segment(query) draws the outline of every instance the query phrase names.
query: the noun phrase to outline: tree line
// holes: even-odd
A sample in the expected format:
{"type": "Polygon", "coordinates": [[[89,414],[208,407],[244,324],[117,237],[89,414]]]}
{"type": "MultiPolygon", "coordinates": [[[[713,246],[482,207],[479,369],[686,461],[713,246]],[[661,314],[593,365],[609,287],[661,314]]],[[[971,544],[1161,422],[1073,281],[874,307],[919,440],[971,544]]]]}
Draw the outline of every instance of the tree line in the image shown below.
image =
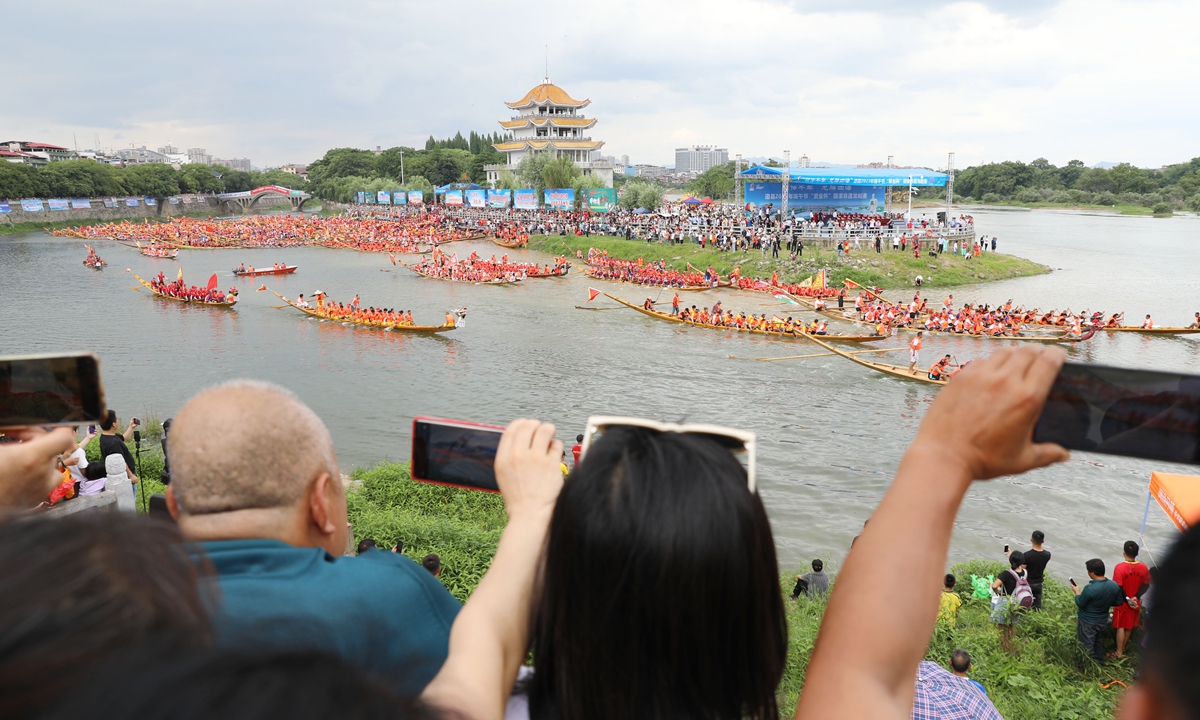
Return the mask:
{"type": "Polygon", "coordinates": [[[276,185],[304,191],[306,184],[300,177],[278,170],[248,172],[231,170],[227,167],[185,163],[178,169],[163,163],[136,164],[123,167],[101,163],[88,159],[52,162],[42,167],[0,161],[0,199],[29,198],[135,196],[165,197],[185,193],[208,193],[241,192],[265,185],[276,185]]]}

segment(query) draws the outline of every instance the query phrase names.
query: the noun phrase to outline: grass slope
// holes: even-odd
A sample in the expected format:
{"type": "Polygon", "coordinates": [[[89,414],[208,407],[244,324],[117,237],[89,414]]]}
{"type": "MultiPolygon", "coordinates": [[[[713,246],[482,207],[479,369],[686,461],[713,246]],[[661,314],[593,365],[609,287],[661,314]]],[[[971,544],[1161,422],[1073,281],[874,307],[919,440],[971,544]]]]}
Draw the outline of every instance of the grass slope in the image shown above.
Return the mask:
{"type": "Polygon", "coordinates": [[[944,254],[936,258],[914,258],[910,252],[886,250],[878,254],[864,247],[839,261],[836,252],[806,247],[803,255],[792,263],[783,251],[776,261],[756,250],[748,252],[720,252],[694,244],[670,245],[605,236],[530,236],[529,247],[549,253],[575,256],[576,249],[586,254],[590,247],[607,250],[610,256],[626,259],[666,260],[668,267],[686,271],[688,262],[701,270],[711,265],[724,277],[740,265],[742,277],[768,277],[776,271],[784,281],[800,281],[826,268],[829,284],[838,286],[846,278],[863,285],[876,285],[887,288],[912,287],[917,275],[921,275],[926,287],[946,287],[1048,273],[1050,268],[1019,257],[997,253],[984,253],[981,257],[965,260],[944,254]]]}
{"type": "MultiPolygon", "coordinates": [[[[1134,672],[1130,660],[1099,667],[1084,660],[1075,638],[1075,611],[1071,591],[1051,578],[1045,586],[1044,610],[1020,619],[1013,654],[1001,649],[999,631],[988,621],[989,601],[970,597],[970,575],[996,575],[1003,569],[999,563],[976,561],[954,566],[963,603],[955,627],[938,626],[925,657],[947,667],[952,650],[963,647],[974,660],[973,678],[984,684],[1001,714],[1009,720],[1053,720],[1112,717],[1122,686],[1100,687],[1116,679],[1131,686],[1134,672]]],[[[356,542],[370,536],[383,548],[403,539],[406,554],[418,560],[430,551],[438,553],[444,565],[441,579],[455,596],[464,601],[490,564],[506,519],[500,496],[412,482],[407,464],[383,463],[373,468],[354,470],[348,498],[356,542]]],[[[792,716],[827,601],[803,598],[798,601],[785,600],[789,637],[788,663],[779,690],[782,717],[792,716]]],[[[785,573],[781,581],[785,593],[790,591],[795,573],[785,573]]],[[[879,588],[880,593],[906,592],[904,588],[879,588]]]]}

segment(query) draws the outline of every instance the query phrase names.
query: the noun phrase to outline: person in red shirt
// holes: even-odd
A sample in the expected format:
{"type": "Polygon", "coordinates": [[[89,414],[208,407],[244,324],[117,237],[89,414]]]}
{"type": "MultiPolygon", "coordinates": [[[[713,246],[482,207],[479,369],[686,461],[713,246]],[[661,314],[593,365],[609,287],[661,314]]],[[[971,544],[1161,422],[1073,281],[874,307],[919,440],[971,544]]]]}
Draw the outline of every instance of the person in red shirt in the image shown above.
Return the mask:
{"type": "MultiPolygon", "coordinates": [[[[582,448],[583,435],[579,434],[576,439],[576,443],[572,446],[571,451],[573,458],[573,466],[577,467],[580,461],[580,455],[582,448]]],[[[676,295],[676,300],[679,298],[676,295]]]]}
{"type": "Polygon", "coordinates": [[[1116,630],[1116,651],[1110,657],[1122,657],[1133,628],[1137,627],[1140,621],[1141,597],[1150,586],[1150,576],[1148,568],[1137,560],[1140,549],[1135,541],[1126,541],[1123,546],[1124,562],[1117,564],[1113,573],[1113,581],[1117,583],[1125,593],[1126,601],[1113,609],[1112,625],[1116,630]]]}

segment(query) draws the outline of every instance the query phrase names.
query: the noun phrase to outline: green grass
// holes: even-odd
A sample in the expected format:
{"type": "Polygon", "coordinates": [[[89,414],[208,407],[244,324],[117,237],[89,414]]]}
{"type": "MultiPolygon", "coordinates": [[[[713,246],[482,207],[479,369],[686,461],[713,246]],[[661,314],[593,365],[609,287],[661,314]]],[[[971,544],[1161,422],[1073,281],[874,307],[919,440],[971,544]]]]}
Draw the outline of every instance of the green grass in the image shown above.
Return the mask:
{"type": "MultiPolygon", "coordinates": [[[[1151,208],[1139,205],[1122,204],[1108,205],[1062,203],[1044,202],[1023,202],[1015,200],[1004,200],[996,202],[985,202],[981,200],[973,199],[968,205],[1011,207],[1018,207],[1036,209],[1055,208],[1060,209],[1106,211],[1115,212],[1122,215],[1150,215],[1154,214],[1151,208]]],[[[944,208],[944,203],[933,205],[914,205],[914,209],[929,207],[935,207],[944,208]]]]}
{"type": "Polygon", "coordinates": [[[607,250],[610,256],[627,259],[643,258],[649,261],[665,260],[669,267],[684,271],[688,262],[701,270],[711,265],[724,277],[739,265],[743,276],[768,278],[777,271],[782,281],[799,282],[825,268],[829,284],[840,285],[845,278],[864,285],[876,285],[887,288],[913,287],[916,275],[922,275],[925,287],[947,287],[1048,273],[1050,268],[1019,257],[998,253],[984,253],[981,257],[965,260],[944,254],[936,258],[914,258],[911,253],[886,249],[878,254],[865,246],[840,261],[835,251],[806,246],[803,256],[792,262],[782,250],[778,260],[765,257],[757,249],[749,252],[723,252],[702,248],[697,244],[670,245],[606,236],[530,236],[529,247],[549,253],[575,256],[576,249],[586,254],[590,247],[607,250]]]}
{"type": "MultiPolygon", "coordinates": [[[[972,677],[984,684],[1001,714],[1009,720],[1056,720],[1112,717],[1122,687],[1100,688],[1115,679],[1132,686],[1134,674],[1132,658],[1098,667],[1085,658],[1075,639],[1075,607],[1070,589],[1050,578],[1045,585],[1043,611],[1024,615],[1017,624],[1013,653],[1001,648],[999,630],[989,622],[989,601],[970,597],[970,575],[997,575],[1003,568],[1000,564],[978,560],[954,566],[951,570],[959,579],[959,594],[964,599],[955,627],[938,626],[925,657],[946,667],[953,649],[967,649],[973,659],[972,677]]],[[[356,541],[371,536],[381,548],[390,548],[398,538],[405,542],[405,554],[419,561],[427,552],[437,552],[444,562],[441,579],[455,596],[465,601],[490,564],[505,520],[502,500],[496,495],[421,484],[411,480],[407,464],[385,462],[373,468],[355,470],[347,497],[356,541]]],[[[789,638],[787,666],[778,691],[782,717],[792,716],[825,609],[825,598],[785,600],[789,638]]],[[[790,593],[796,572],[781,574],[782,592],[790,593]]],[[[880,588],[879,593],[901,593],[905,588],[880,588]]],[[[1110,628],[1107,647],[1114,646],[1110,628]]],[[[1136,635],[1131,647],[1141,640],[1136,635]]]]}

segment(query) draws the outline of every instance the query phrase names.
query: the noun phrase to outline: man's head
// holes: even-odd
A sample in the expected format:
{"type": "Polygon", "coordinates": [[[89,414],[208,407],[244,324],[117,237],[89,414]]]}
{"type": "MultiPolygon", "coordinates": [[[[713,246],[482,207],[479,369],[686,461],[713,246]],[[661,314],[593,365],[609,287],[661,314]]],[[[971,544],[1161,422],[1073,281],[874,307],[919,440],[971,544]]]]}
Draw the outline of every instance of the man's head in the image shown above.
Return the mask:
{"type": "Polygon", "coordinates": [[[956,578],[953,574],[947,573],[944,577],[944,588],[947,590],[952,590],[956,585],[956,578]]]}
{"type": "Polygon", "coordinates": [[[1096,578],[1103,577],[1105,573],[1105,566],[1103,561],[1097,557],[1089,560],[1085,562],[1085,567],[1090,576],[1096,578]]]}
{"type": "Polygon", "coordinates": [[[1139,545],[1134,541],[1126,541],[1123,546],[1123,551],[1125,558],[1132,561],[1138,557],[1140,550],[1139,545]]]}
{"type": "Polygon", "coordinates": [[[1045,536],[1043,532],[1039,530],[1034,530],[1031,535],[1031,542],[1035,545],[1039,546],[1043,544],[1045,536]]]}
{"type": "Polygon", "coordinates": [[[955,674],[965,674],[971,668],[971,658],[968,652],[962,649],[955,649],[951,656],[951,666],[955,674]]]}
{"type": "Polygon", "coordinates": [[[191,399],[176,415],[168,443],[171,456],[172,482],[168,491],[168,504],[185,534],[197,540],[273,538],[301,547],[322,547],[334,555],[343,555],[347,542],[346,505],[330,434],[318,417],[291,392],[271,384],[253,381],[233,381],[203,392],[191,399]]]}
{"type": "Polygon", "coordinates": [[[823,561],[820,559],[814,559],[811,564],[813,571],[818,572],[823,571],[823,561]]]}
{"type": "Polygon", "coordinates": [[[439,576],[441,571],[440,557],[434,553],[430,553],[423,558],[422,562],[422,566],[435,577],[439,576]]]}
{"type": "Polygon", "coordinates": [[[577,443],[582,443],[584,438],[583,434],[578,434],[576,440],[577,443]]]}
{"type": "Polygon", "coordinates": [[[108,409],[106,414],[100,425],[102,431],[108,432],[114,430],[117,423],[117,416],[114,409],[108,409]]]}
{"type": "Polygon", "coordinates": [[[361,554],[370,549],[377,549],[377,545],[375,540],[371,538],[365,538],[358,543],[356,554],[361,554]]]}

